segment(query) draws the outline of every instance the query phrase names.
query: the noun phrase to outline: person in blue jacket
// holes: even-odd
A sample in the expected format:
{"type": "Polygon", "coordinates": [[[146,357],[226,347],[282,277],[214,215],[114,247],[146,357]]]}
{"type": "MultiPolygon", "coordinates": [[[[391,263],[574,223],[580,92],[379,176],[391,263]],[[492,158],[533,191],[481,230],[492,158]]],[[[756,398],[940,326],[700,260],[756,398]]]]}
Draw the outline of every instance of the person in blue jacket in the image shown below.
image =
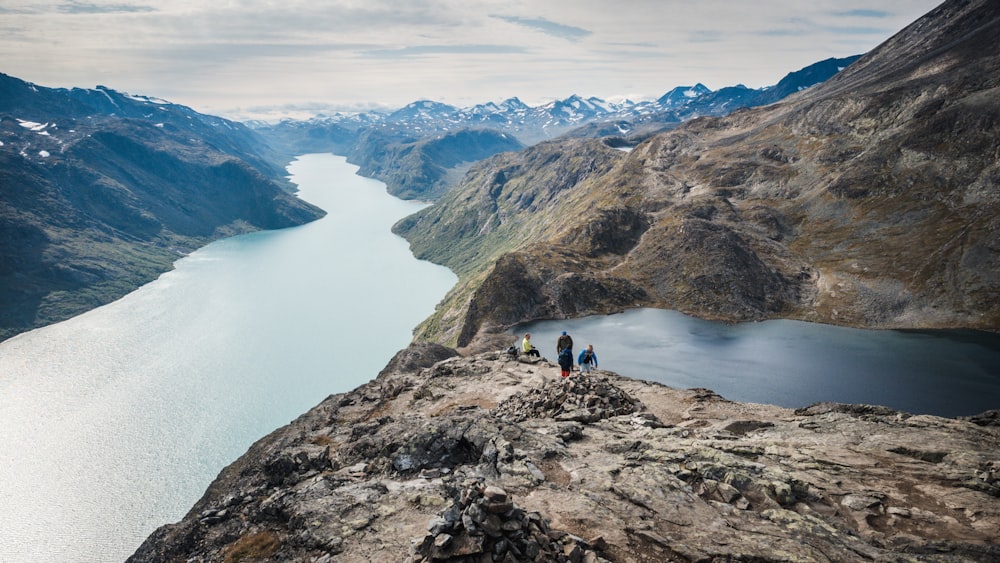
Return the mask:
{"type": "Polygon", "coordinates": [[[561,369],[561,377],[566,378],[570,376],[573,365],[573,358],[571,349],[567,348],[563,348],[557,357],[557,361],[561,369]]]}
{"type": "Polygon", "coordinates": [[[578,358],[578,363],[580,367],[581,374],[590,373],[593,369],[598,367],[598,360],[592,344],[588,344],[586,348],[580,354],[578,358]]]}

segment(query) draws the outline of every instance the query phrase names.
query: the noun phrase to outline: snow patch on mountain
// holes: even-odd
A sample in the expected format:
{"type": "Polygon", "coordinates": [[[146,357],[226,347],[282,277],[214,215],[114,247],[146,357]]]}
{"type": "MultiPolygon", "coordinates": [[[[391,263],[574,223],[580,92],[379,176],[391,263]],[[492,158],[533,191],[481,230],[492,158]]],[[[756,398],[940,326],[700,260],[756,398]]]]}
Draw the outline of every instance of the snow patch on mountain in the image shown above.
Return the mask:
{"type": "Polygon", "coordinates": [[[25,128],[35,132],[42,132],[50,125],[48,123],[43,124],[27,120],[23,120],[19,118],[17,118],[19,125],[25,128]]]}

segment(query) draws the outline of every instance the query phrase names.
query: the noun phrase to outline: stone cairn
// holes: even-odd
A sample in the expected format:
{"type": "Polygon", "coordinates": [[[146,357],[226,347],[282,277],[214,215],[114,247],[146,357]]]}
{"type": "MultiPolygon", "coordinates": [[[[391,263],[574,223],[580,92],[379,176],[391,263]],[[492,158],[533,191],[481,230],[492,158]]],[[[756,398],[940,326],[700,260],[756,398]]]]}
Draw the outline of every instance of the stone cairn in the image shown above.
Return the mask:
{"type": "Polygon", "coordinates": [[[608,561],[597,554],[597,550],[607,548],[602,537],[589,542],[564,532],[550,529],[546,520],[537,512],[528,512],[515,506],[511,498],[502,488],[475,482],[464,489],[450,508],[430,521],[427,535],[413,547],[411,562],[416,563],[444,562],[457,563],[485,563],[496,562],[513,563],[530,562],[597,563],[608,561]]]}
{"type": "Polygon", "coordinates": [[[520,422],[530,418],[552,418],[558,420],[588,423],[616,416],[634,413],[644,410],[642,403],[611,383],[606,377],[597,375],[588,375],[559,380],[548,380],[540,387],[533,388],[524,393],[519,393],[501,402],[492,412],[497,417],[514,422],[520,422]]]}

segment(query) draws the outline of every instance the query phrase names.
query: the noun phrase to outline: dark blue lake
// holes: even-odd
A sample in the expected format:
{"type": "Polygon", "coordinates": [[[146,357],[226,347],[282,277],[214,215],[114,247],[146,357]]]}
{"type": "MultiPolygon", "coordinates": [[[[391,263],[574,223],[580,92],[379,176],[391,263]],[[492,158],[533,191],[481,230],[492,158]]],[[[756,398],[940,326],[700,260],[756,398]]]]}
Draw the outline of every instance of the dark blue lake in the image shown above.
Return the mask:
{"type": "Polygon", "coordinates": [[[517,328],[517,340],[527,330],[544,356],[554,361],[556,337],[565,329],[574,339],[576,352],[593,343],[601,367],[629,377],[659,382],[677,388],[707,388],[733,401],[765,403],[794,408],[825,401],[883,405],[914,414],[932,414],[951,417],[975,414],[1000,407],[1000,334],[970,331],[887,331],[863,330],[787,320],[732,324],[704,321],[672,311],[639,309],[616,315],[534,323],[517,328]]]}

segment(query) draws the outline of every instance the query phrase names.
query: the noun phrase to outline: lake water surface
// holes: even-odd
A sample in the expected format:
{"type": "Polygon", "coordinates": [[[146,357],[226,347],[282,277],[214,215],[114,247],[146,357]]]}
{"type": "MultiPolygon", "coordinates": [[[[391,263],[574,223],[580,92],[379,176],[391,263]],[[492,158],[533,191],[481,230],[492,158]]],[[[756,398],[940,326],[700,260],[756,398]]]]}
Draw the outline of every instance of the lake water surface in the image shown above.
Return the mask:
{"type": "Polygon", "coordinates": [[[733,401],[765,403],[795,408],[825,401],[884,405],[910,413],[962,416],[1000,408],[1000,335],[969,331],[886,331],[862,330],[787,320],[729,324],[701,320],[673,311],[638,309],[616,315],[534,323],[518,328],[517,341],[527,330],[543,356],[555,361],[555,341],[563,329],[573,337],[576,353],[593,343],[602,369],[679,388],[708,388],[733,401]]]}
{"type": "Polygon", "coordinates": [[[330,394],[347,391],[373,378],[412,337],[412,329],[429,314],[457,279],[448,269],[414,259],[405,241],[389,232],[393,222],[423,207],[388,196],[382,183],[354,175],[357,168],[332,155],[307,155],[288,167],[302,197],[328,211],[327,217],[301,227],[239,236],[214,243],[177,262],[176,269],[116,302],[61,323],[21,335],[0,345],[0,563],[124,561],[157,526],[179,520],[223,467],[245,452],[254,441],[295,418],[330,394]]]}

